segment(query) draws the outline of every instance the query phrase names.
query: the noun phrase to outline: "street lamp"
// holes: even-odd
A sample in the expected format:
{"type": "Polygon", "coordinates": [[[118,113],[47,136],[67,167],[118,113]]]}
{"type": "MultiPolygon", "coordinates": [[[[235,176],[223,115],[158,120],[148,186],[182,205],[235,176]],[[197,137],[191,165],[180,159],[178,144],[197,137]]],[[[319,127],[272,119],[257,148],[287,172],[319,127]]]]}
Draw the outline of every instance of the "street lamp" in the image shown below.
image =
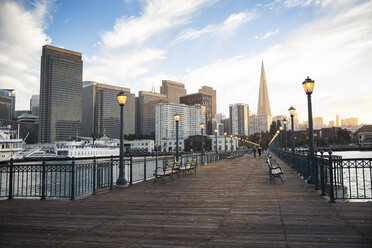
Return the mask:
{"type": "Polygon", "coordinates": [[[225,154],[227,151],[226,140],[227,132],[224,132],[224,136],[225,150],[225,154]]]}
{"type": "Polygon", "coordinates": [[[230,135],[231,140],[231,144],[230,148],[232,148],[229,150],[233,151],[233,145],[232,141],[233,135],[230,135]]]}
{"type": "Polygon", "coordinates": [[[291,117],[291,134],[292,134],[291,138],[292,142],[291,141],[292,145],[291,143],[292,149],[291,148],[293,164],[294,167],[294,163],[295,159],[294,161],[295,151],[295,145],[294,128],[294,119],[295,111],[296,109],[292,106],[288,109],[289,111],[289,113],[291,117]]]}
{"type": "Polygon", "coordinates": [[[202,123],[200,124],[201,132],[201,161],[203,165],[204,163],[204,153],[203,149],[204,151],[203,142],[203,131],[205,126],[204,123],[202,123]]]}
{"type": "Polygon", "coordinates": [[[308,113],[309,133],[309,147],[310,151],[309,156],[309,167],[310,171],[308,179],[308,183],[312,183],[313,175],[315,175],[315,166],[313,165],[314,159],[314,146],[313,127],[312,108],[311,99],[311,95],[313,91],[314,87],[314,80],[311,80],[308,76],[302,84],[306,93],[308,97],[308,113]]]}
{"type": "Polygon", "coordinates": [[[120,148],[119,153],[120,151],[119,164],[119,176],[116,182],[117,185],[127,185],[127,182],[125,178],[124,166],[123,162],[124,152],[124,140],[123,142],[124,136],[123,132],[124,134],[123,127],[124,129],[123,119],[124,117],[123,108],[127,100],[127,95],[121,90],[117,95],[117,100],[119,104],[120,108],[120,136],[119,134],[120,140],[120,148]]]}
{"type": "Polygon", "coordinates": [[[176,121],[176,162],[178,162],[179,158],[179,146],[178,142],[179,144],[178,139],[178,125],[180,118],[180,116],[177,112],[174,116],[174,120],[176,121]]]}
{"type": "Polygon", "coordinates": [[[284,149],[286,152],[287,146],[287,135],[286,131],[288,130],[286,130],[287,124],[288,122],[286,118],[285,117],[282,121],[282,122],[284,126],[284,149]]]}
{"type": "Polygon", "coordinates": [[[217,137],[218,129],[213,130],[215,131],[215,135],[216,143],[215,149],[216,155],[218,154],[217,143],[217,137]]]}

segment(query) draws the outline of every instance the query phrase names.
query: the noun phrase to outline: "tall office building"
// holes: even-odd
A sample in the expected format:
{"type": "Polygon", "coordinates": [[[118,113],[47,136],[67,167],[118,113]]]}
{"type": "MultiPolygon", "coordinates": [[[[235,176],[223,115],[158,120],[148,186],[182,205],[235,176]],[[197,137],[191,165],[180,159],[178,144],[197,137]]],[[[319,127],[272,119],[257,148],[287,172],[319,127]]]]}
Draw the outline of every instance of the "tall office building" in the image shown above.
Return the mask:
{"type": "Polygon", "coordinates": [[[124,91],[127,96],[127,101],[124,107],[124,134],[135,134],[135,94],[130,93],[130,89],[126,88],[103,84],[90,81],[83,82],[82,97],[82,136],[90,136],[93,134],[96,136],[105,135],[111,138],[120,138],[120,107],[117,100],[117,95],[121,90],[124,91]]]}
{"type": "Polygon", "coordinates": [[[12,118],[12,105],[13,100],[11,97],[0,95],[0,119],[7,120],[11,120],[12,118]]]}
{"type": "Polygon", "coordinates": [[[192,135],[201,135],[200,123],[205,123],[205,107],[195,105],[193,106],[189,106],[184,104],[164,103],[160,103],[156,105],[156,144],[162,145],[160,141],[165,140],[176,140],[176,124],[174,118],[175,113],[180,115],[179,128],[179,138],[182,139],[192,135]]]}
{"type": "Polygon", "coordinates": [[[324,122],[324,121],[323,117],[314,117],[313,120],[313,124],[314,130],[318,130],[321,129],[325,127],[324,122]]]}
{"type": "Polygon", "coordinates": [[[230,118],[231,134],[241,136],[248,136],[249,132],[249,114],[250,116],[249,109],[249,105],[247,104],[242,103],[239,103],[235,104],[230,104],[229,108],[230,118]]]}
{"type": "Polygon", "coordinates": [[[186,91],[185,86],[183,83],[176,82],[168,80],[162,80],[162,85],[160,88],[160,93],[166,95],[169,103],[174,103],[179,104],[180,102],[180,97],[184,96],[186,95],[186,91]]]}
{"type": "Polygon", "coordinates": [[[138,109],[137,107],[138,122],[135,124],[138,125],[137,130],[138,130],[140,134],[146,135],[150,135],[155,133],[155,105],[159,103],[167,103],[167,97],[166,95],[153,92],[140,91],[139,93],[138,100],[138,109]]]}
{"type": "Polygon", "coordinates": [[[254,115],[250,116],[251,120],[250,121],[250,129],[249,134],[251,135],[255,133],[267,132],[269,129],[272,122],[272,119],[270,106],[268,94],[266,78],[263,61],[262,60],[261,71],[260,81],[259,94],[257,111],[257,115],[254,115]]]}
{"type": "Polygon", "coordinates": [[[199,93],[207,94],[211,96],[212,106],[212,110],[211,112],[214,117],[217,112],[216,95],[216,90],[213,90],[213,88],[208,86],[203,86],[201,87],[203,88],[199,89],[199,93]]]}
{"type": "Polygon", "coordinates": [[[191,94],[181,97],[180,99],[180,103],[188,105],[198,105],[203,106],[205,107],[206,117],[206,128],[205,130],[206,134],[211,135],[212,133],[212,121],[213,117],[212,112],[212,96],[208,94],[200,93],[193,93],[195,94],[191,94]]]}
{"type": "Polygon", "coordinates": [[[10,97],[12,99],[11,108],[11,118],[9,119],[15,119],[16,117],[15,107],[16,97],[16,91],[13,89],[0,89],[0,96],[10,97]]]}
{"type": "Polygon", "coordinates": [[[340,121],[338,113],[336,116],[336,127],[340,127],[340,121]]]}
{"type": "Polygon", "coordinates": [[[30,110],[32,114],[32,115],[37,116],[39,116],[39,102],[40,100],[39,95],[32,95],[31,99],[30,100],[30,110]]]}
{"type": "Polygon", "coordinates": [[[81,104],[82,92],[82,74],[83,64],[80,53],[56,47],[46,45],[42,47],[40,82],[40,96],[39,119],[39,142],[44,143],[51,143],[62,140],[71,140],[76,136],[81,134],[82,118],[81,104]]]}

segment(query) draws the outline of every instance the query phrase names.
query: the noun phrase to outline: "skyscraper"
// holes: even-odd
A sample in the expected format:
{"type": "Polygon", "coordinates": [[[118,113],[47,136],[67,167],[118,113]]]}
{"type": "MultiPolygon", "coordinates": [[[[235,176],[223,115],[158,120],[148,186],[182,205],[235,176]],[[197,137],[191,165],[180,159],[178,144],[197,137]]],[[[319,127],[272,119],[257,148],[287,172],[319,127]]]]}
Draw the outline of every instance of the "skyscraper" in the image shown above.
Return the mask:
{"type": "Polygon", "coordinates": [[[175,114],[180,114],[179,129],[179,136],[181,139],[192,135],[200,135],[200,123],[205,123],[205,108],[201,106],[189,106],[184,104],[164,103],[160,103],[156,105],[156,144],[161,144],[160,140],[167,140],[176,139],[176,124],[173,118],[175,114]]]}
{"type": "Polygon", "coordinates": [[[266,78],[263,61],[262,60],[261,71],[260,81],[259,94],[257,111],[257,115],[254,115],[250,116],[250,121],[249,134],[251,135],[255,133],[268,132],[272,121],[272,119],[270,105],[269,101],[267,85],[266,78]]]}
{"type": "Polygon", "coordinates": [[[15,106],[16,96],[16,91],[13,89],[0,89],[0,96],[10,97],[12,99],[11,108],[11,118],[9,119],[16,118],[15,106]]]}
{"type": "Polygon", "coordinates": [[[11,97],[0,95],[0,119],[9,120],[13,119],[12,118],[12,103],[13,99],[11,97]]]}
{"type": "Polygon", "coordinates": [[[30,100],[30,110],[32,114],[32,115],[37,116],[39,116],[39,104],[40,100],[39,95],[32,95],[31,99],[30,100]]]}
{"type": "Polygon", "coordinates": [[[117,101],[117,95],[121,90],[124,91],[127,96],[127,101],[124,107],[124,134],[135,134],[135,94],[130,93],[130,89],[90,81],[86,81],[83,83],[82,96],[82,117],[83,119],[82,124],[83,128],[82,132],[83,136],[100,135],[105,135],[111,138],[120,138],[120,107],[117,101]]]}
{"type": "Polygon", "coordinates": [[[174,103],[179,104],[180,102],[180,97],[184,96],[186,95],[186,91],[185,86],[183,83],[176,82],[168,80],[162,80],[162,85],[160,88],[160,93],[166,95],[167,95],[168,101],[170,103],[174,103]]]}
{"type": "Polygon", "coordinates": [[[230,104],[229,109],[230,115],[230,119],[231,125],[230,123],[231,129],[231,134],[235,135],[244,136],[248,136],[249,128],[249,114],[250,116],[249,109],[249,104],[238,103],[236,104],[230,104]]]}
{"type": "Polygon", "coordinates": [[[213,118],[217,113],[216,96],[216,90],[213,90],[213,88],[208,86],[203,86],[201,87],[203,88],[199,89],[199,93],[207,94],[211,96],[212,106],[211,113],[213,118]]]}
{"type": "Polygon", "coordinates": [[[179,102],[188,105],[198,105],[203,106],[205,107],[206,121],[206,134],[211,135],[212,133],[212,117],[213,119],[212,112],[212,97],[210,94],[200,93],[193,93],[195,94],[191,94],[181,97],[179,102]]]}
{"type": "Polygon", "coordinates": [[[338,113],[336,116],[336,127],[340,127],[340,121],[338,113]]]}
{"type": "Polygon", "coordinates": [[[44,143],[52,143],[61,140],[70,140],[81,133],[82,117],[81,105],[82,91],[82,74],[83,64],[80,53],[56,47],[46,45],[42,47],[40,82],[39,133],[39,142],[44,143]]]}
{"type": "Polygon", "coordinates": [[[139,93],[138,100],[138,105],[137,115],[139,115],[138,119],[138,123],[135,124],[138,125],[137,131],[138,129],[140,133],[141,134],[146,135],[150,135],[155,133],[155,108],[156,104],[161,103],[168,102],[167,97],[166,95],[153,92],[140,91],[139,93]]]}
{"type": "Polygon", "coordinates": [[[257,114],[258,116],[263,115],[271,115],[271,111],[270,106],[268,93],[267,86],[266,78],[263,61],[262,62],[261,70],[260,83],[259,94],[258,103],[257,114]]]}

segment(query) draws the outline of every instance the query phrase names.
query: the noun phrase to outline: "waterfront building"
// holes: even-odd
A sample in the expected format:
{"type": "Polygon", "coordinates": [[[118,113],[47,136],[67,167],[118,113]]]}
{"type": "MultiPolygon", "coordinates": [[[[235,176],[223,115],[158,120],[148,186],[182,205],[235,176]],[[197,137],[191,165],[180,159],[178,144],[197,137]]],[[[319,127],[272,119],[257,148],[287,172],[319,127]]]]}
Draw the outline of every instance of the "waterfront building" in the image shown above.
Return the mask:
{"type": "Polygon", "coordinates": [[[42,47],[40,85],[39,130],[39,142],[44,143],[53,143],[62,140],[71,140],[76,136],[80,136],[82,124],[81,98],[82,94],[82,75],[83,65],[81,53],[76,52],[48,45],[42,47]]]}
{"type": "Polygon", "coordinates": [[[185,96],[186,94],[185,84],[177,82],[168,80],[162,80],[162,85],[160,88],[160,93],[166,95],[169,103],[174,103],[179,104],[180,102],[180,97],[185,96]]]}
{"type": "Polygon", "coordinates": [[[238,143],[236,139],[237,138],[233,138],[231,144],[231,139],[230,137],[226,137],[226,140],[224,136],[225,135],[218,135],[217,138],[217,143],[215,135],[211,135],[207,138],[211,140],[211,146],[212,150],[210,151],[216,151],[216,143],[217,145],[217,151],[220,152],[231,151],[231,149],[236,150],[237,148],[238,143]],[[225,148],[225,139],[226,141],[226,151],[225,148]]]}
{"type": "Polygon", "coordinates": [[[217,107],[216,94],[216,90],[209,86],[203,86],[201,87],[203,88],[199,89],[199,93],[207,94],[211,96],[211,112],[213,118],[217,112],[217,107]]]}
{"type": "MultiPolygon", "coordinates": [[[[166,152],[175,152],[176,150],[177,144],[176,139],[161,139],[159,142],[159,143],[161,147],[161,151],[166,152]]],[[[180,138],[178,139],[179,145],[178,143],[179,152],[180,152],[184,151],[185,147],[185,140],[184,138],[180,138]]]]}
{"type": "Polygon", "coordinates": [[[372,125],[364,125],[356,131],[356,133],[358,138],[358,142],[361,147],[372,148],[372,125]]]}
{"type": "Polygon", "coordinates": [[[205,131],[206,134],[212,134],[213,130],[212,129],[212,121],[213,117],[212,112],[212,97],[210,94],[200,93],[193,93],[195,94],[191,94],[181,97],[180,99],[180,103],[182,104],[191,105],[189,106],[197,105],[204,106],[205,108],[205,113],[206,119],[205,117],[206,123],[205,121],[206,126],[205,131]]]}
{"type": "Polygon", "coordinates": [[[161,144],[160,140],[167,140],[176,139],[176,124],[174,118],[173,118],[175,114],[179,114],[180,118],[178,131],[178,135],[181,140],[189,136],[200,134],[200,123],[205,123],[205,107],[199,106],[197,105],[191,106],[183,104],[165,103],[160,103],[156,105],[156,127],[155,138],[156,144],[161,144]]]}
{"type": "Polygon", "coordinates": [[[31,99],[30,100],[30,108],[31,114],[35,116],[39,116],[39,102],[40,100],[39,95],[32,95],[31,99]]]}
{"type": "Polygon", "coordinates": [[[19,154],[22,150],[22,139],[16,137],[15,132],[11,129],[11,125],[7,127],[0,127],[0,161],[8,161],[12,158],[17,159],[15,158],[20,158],[19,154]]]}
{"type": "Polygon", "coordinates": [[[12,104],[13,100],[11,97],[0,95],[0,119],[9,120],[11,120],[13,115],[12,108],[13,102],[12,104]]]}
{"type": "Polygon", "coordinates": [[[139,153],[144,152],[150,152],[154,151],[155,145],[155,141],[153,140],[148,139],[144,139],[142,140],[124,140],[124,145],[126,153],[127,152],[139,153]]]}
{"type": "Polygon", "coordinates": [[[120,138],[120,107],[117,101],[117,94],[122,90],[127,96],[127,101],[124,107],[124,134],[135,134],[135,94],[130,93],[130,89],[126,88],[109,85],[91,81],[86,81],[83,83],[82,94],[82,135],[87,137],[92,135],[96,136],[105,135],[110,138],[120,138]]]}
{"type": "Polygon", "coordinates": [[[155,134],[155,108],[156,104],[161,103],[167,103],[168,99],[166,95],[153,92],[140,91],[139,93],[137,105],[138,106],[136,114],[138,115],[138,122],[136,123],[139,134],[146,135],[150,135],[155,134]]]}
{"type": "MultiPolygon", "coordinates": [[[[11,108],[11,118],[10,116],[9,120],[14,119],[16,118],[15,113],[15,107],[16,97],[16,93],[15,89],[0,89],[0,96],[10,97],[12,99],[11,108]]],[[[1,110],[0,112],[1,114],[1,110]]]]}
{"type": "Polygon", "coordinates": [[[241,136],[248,136],[249,132],[249,119],[250,113],[248,104],[240,103],[236,103],[238,104],[230,104],[229,108],[230,118],[231,134],[241,136]]]}

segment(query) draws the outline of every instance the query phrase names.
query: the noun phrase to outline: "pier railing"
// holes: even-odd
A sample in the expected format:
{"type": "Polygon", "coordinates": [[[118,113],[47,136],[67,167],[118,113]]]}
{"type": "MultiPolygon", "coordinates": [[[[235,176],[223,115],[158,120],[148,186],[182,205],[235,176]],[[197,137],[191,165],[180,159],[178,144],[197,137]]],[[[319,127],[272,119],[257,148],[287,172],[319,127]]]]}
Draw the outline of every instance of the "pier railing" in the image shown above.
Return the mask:
{"type": "MultiPolygon", "coordinates": [[[[17,161],[11,160],[9,163],[0,165],[0,198],[4,199],[21,198],[38,198],[42,199],[51,198],[57,198],[74,199],[97,193],[98,191],[114,189],[119,173],[119,157],[112,157],[110,158],[101,158],[61,160],[45,161],[17,161]]],[[[125,177],[129,185],[148,180],[152,178],[157,169],[174,160],[175,156],[148,156],[146,157],[124,157],[124,163],[125,177]]],[[[213,162],[222,159],[227,158],[229,153],[218,154],[211,152],[205,154],[202,158],[200,153],[189,154],[185,154],[179,157],[182,163],[192,159],[196,159],[198,165],[213,162]]],[[[244,153],[244,151],[233,152],[239,154],[244,153]]]]}
{"type": "Polygon", "coordinates": [[[308,152],[304,150],[296,150],[294,154],[290,151],[286,151],[283,149],[271,149],[275,154],[295,170],[307,181],[315,184],[315,189],[321,190],[322,194],[329,196],[331,201],[338,200],[347,200],[372,199],[372,158],[358,158],[346,159],[341,156],[334,156],[331,151],[325,153],[322,151],[315,153],[313,157],[314,161],[311,161],[312,159],[308,152]]]}

